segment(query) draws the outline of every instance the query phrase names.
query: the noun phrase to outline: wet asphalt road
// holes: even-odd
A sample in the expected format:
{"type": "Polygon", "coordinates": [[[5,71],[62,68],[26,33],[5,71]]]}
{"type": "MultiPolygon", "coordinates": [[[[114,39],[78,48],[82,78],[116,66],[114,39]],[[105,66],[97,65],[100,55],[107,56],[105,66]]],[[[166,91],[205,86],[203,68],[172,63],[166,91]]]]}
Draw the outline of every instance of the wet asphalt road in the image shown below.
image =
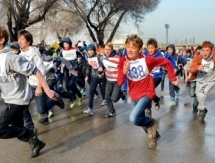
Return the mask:
{"type": "MultiPolygon", "coordinates": [[[[15,139],[0,140],[0,163],[215,163],[215,113],[214,88],[210,93],[207,99],[207,105],[208,113],[206,116],[205,123],[200,122],[197,118],[198,113],[192,113],[192,98],[189,97],[187,89],[181,79],[180,84],[181,89],[180,96],[176,102],[169,101],[168,84],[166,80],[166,90],[161,93],[159,85],[157,89],[157,93],[161,98],[161,106],[160,110],[155,110],[153,105],[153,117],[157,120],[157,124],[161,137],[155,149],[147,149],[148,138],[144,131],[139,127],[132,125],[129,121],[128,117],[131,107],[129,96],[126,101],[121,100],[114,105],[117,112],[117,116],[106,120],[104,116],[107,112],[106,106],[101,107],[102,98],[96,99],[94,103],[94,116],[89,116],[83,113],[84,109],[87,109],[88,100],[86,95],[82,107],[77,106],[70,110],[69,103],[67,99],[64,100],[67,106],[63,111],[56,107],[54,108],[55,116],[50,119],[50,124],[46,125],[39,124],[37,121],[38,116],[35,105],[35,101],[32,102],[30,109],[36,127],[39,133],[38,137],[46,143],[45,147],[41,152],[39,157],[32,159],[30,157],[30,151],[28,143],[21,142],[15,139]]],[[[1,110],[4,107],[2,99],[0,105],[1,110]]]]}

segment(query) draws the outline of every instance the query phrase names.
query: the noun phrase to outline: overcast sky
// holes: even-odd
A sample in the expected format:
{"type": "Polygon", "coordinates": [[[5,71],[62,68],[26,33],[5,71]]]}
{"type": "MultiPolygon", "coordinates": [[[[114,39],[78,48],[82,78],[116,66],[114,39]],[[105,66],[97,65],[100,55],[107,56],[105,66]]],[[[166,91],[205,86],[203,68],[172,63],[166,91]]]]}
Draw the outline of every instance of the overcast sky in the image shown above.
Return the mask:
{"type": "MultiPolygon", "coordinates": [[[[156,37],[159,42],[166,42],[166,30],[164,26],[166,23],[170,25],[169,32],[169,42],[175,43],[175,39],[177,39],[177,42],[180,43],[180,41],[185,41],[186,37],[188,42],[195,36],[195,43],[201,43],[205,40],[211,41],[215,43],[215,0],[161,0],[161,1],[157,8],[153,12],[146,15],[144,21],[139,28],[141,33],[144,33],[144,35],[151,35],[156,37]]],[[[130,34],[135,28],[132,22],[127,24],[120,27],[124,33],[130,34]]]]}

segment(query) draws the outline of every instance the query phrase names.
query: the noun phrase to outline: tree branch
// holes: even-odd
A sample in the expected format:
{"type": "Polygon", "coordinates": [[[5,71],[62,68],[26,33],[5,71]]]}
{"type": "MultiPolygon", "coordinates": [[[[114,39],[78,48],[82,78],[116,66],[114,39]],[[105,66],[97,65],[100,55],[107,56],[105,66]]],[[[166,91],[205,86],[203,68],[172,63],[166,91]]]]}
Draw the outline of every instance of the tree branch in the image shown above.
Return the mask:
{"type": "Polygon", "coordinates": [[[88,24],[86,24],[86,26],[89,32],[91,39],[92,37],[93,42],[97,42],[96,38],[93,32],[88,24]]]}
{"type": "Polygon", "coordinates": [[[114,28],[111,33],[107,41],[107,42],[111,42],[120,24],[123,18],[127,11],[125,11],[127,10],[123,11],[119,18],[119,19],[114,27],[114,28]]]}
{"type": "Polygon", "coordinates": [[[90,10],[87,16],[87,20],[91,28],[92,27],[96,32],[98,29],[98,27],[91,22],[90,17],[92,12],[98,4],[99,2],[99,0],[96,0],[93,6],[90,10]]]}
{"type": "Polygon", "coordinates": [[[43,13],[38,15],[38,17],[34,18],[34,19],[29,21],[27,25],[29,26],[38,22],[44,19],[46,14],[48,11],[57,0],[51,0],[53,1],[49,1],[49,3],[47,2],[44,7],[43,12],[43,13]]]}

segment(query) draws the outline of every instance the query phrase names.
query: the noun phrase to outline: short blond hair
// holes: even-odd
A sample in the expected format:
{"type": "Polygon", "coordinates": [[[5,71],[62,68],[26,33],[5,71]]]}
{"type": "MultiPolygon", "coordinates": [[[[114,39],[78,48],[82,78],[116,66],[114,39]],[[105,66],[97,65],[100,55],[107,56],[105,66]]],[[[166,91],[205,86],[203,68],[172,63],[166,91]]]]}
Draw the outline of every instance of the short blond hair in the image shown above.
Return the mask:
{"type": "Polygon", "coordinates": [[[131,42],[136,46],[139,46],[137,47],[142,48],[143,44],[143,40],[139,37],[136,35],[131,35],[129,36],[128,36],[125,42],[126,45],[131,42]]]}
{"type": "Polygon", "coordinates": [[[113,49],[113,44],[110,42],[106,43],[105,46],[107,46],[113,49]]]}

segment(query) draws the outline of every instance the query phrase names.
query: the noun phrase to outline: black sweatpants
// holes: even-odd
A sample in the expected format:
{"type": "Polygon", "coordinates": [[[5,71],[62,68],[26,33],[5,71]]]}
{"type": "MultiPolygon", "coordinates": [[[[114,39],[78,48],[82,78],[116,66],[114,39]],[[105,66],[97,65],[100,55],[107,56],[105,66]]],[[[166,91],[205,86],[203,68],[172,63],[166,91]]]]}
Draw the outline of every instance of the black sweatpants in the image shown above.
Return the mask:
{"type": "Polygon", "coordinates": [[[23,114],[23,110],[28,109],[28,105],[22,105],[6,104],[6,108],[2,111],[0,113],[0,138],[3,139],[17,138],[22,141],[28,142],[33,133],[33,131],[32,129],[28,129],[24,127],[23,114]]]}

